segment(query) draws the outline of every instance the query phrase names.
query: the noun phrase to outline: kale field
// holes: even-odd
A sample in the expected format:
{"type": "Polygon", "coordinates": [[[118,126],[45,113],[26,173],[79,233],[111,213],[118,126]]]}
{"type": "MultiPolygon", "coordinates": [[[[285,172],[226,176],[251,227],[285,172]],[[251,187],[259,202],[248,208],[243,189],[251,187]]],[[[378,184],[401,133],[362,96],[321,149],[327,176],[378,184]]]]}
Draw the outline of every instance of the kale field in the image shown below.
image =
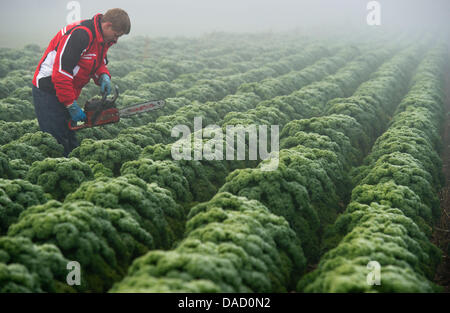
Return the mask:
{"type": "MultiPolygon", "coordinates": [[[[164,108],[123,119],[118,123],[76,131],[80,144],[66,159],[63,149],[51,135],[39,131],[32,96],[32,76],[46,48],[31,44],[20,49],[0,48],[0,292],[225,292],[229,293],[352,292],[446,292],[449,280],[450,226],[450,152],[449,147],[450,65],[449,46],[443,38],[424,34],[354,34],[340,37],[308,36],[298,32],[239,34],[215,32],[196,38],[137,37],[121,41],[107,53],[112,83],[119,88],[118,108],[159,98],[166,101],[164,108]],[[208,143],[207,124],[224,131],[230,126],[279,126],[279,150],[270,145],[279,163],[272,171],[263,170],[271,160],[259,157],[239,159],[174,159],[171,152],[180,138],[172,135],[175,126],[186,125],[192,132],[189,142],[202,133],[203,150],[208,143]],[[71,264],[79,264],[81,283],[72,283],[71,264]],[[201,118],[203,127],[195,132],[194,120],[201,118]]],[[[90,81],[77,101],[81,105],[99,94],[99,87],[90,81]]]]}

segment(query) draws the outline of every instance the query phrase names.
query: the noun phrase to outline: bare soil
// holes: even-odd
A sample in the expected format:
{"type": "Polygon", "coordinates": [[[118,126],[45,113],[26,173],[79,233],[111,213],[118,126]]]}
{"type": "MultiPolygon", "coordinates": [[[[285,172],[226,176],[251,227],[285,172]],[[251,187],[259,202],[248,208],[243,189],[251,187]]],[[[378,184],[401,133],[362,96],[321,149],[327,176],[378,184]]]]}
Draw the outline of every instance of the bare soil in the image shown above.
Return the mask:
{"type": "Polygon", "coordinates": [[[446,183],[439,193],[442,213],[440,220],[434,228],[432,238],[432,242],[440,248],[443,252],[442,261],[437,270],[434,280],[436,283],[444,288],[443,292],[450,293],[450,256],[448,255],[450,243],[450,75],[447,73],[446,82],[446,116],[444,128],[442,134],[443,149],[442,150],[441,156],[443,163],[443,171],[446,183]]]}

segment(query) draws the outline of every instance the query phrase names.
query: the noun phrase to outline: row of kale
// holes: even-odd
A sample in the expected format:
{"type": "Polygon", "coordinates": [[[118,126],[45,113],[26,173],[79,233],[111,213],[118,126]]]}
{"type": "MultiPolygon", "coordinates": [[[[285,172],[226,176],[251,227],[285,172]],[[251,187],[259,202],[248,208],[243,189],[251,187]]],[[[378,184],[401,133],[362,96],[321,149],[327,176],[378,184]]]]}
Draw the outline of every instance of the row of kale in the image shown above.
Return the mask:
{"type": "MultiPolygon", "coordinates": [[[[370,113],[372,125],[377,120],[381,112],[392,112],[408,87],[406,83],[414,68],[420,53],[416,48],[398,55],[382,67],[349,98],[335,100],[329,110],[339,114],[303,120],[292,121],[285,126],[282,132],[282,147],[287,148],[280,151],[278,168],[273,171],[262,171],[261,167],[269,161],[263,161],[257,168],[236,170],[227,177],[227,182],[209,202],[199,204],[190,210],[186,227],[185,238],[171,251],[152,251],[134,261],[126,278],[112,288],[113,292],[281,292],[294,289],[296,281],[304,271],[307,263],[316,260],[320,253],[320,234],[328,225],[333,223],[339,210],[339,203],[345,199],[348,182],[347,170],[361,161],[362,153],[359,158],[352,158],[354,151],[364,151],[376,138],[370,137],[370,125],[363,127],[358,123],[359,119],[365,121],[370,113]],[[344,114],[349,110],[345,103],[354,104],[358,99],[361,110],[352,117],[344,114]]],[[[138,161],[126,163],[122,168],[122,173],[141,174],[146,181],[154,181],[163,173],[167,173],[167,160],[166,171],[155,171],[156,161],[146,168],[135,166],[138,161]]],[[[389,120],[385,118],[381,121],[385,126],[389,120]]],[[[159,184],[166,183],[160,179],[159,184]]]]}
{"type": "MultiPolygon", "coordinates": [[[[224,68],[228,66],[228,62],[234,63],[238,60],[249,60],[258,54],[275,53],[282,56],[283,47],[287,42],[291,42],[291,48],[299,48],[304,44],[312,40],[306,37],[300,37],[280,36],[264,42],[257,36],[249,36],[237,36],[233,38],[225,36],[217,36],[215,40],[199,40],[195,38],[153,38],[138,36],[123,39],[111,49],[108,54],[116,63],[115,75],[124,76],[130,71],[137,69],[138,60],[152,66],[158,64],[163,65],[160,69],[175,69],[173,62],[183,60],[196,63],[203,62],[205,68],[224,68]],[[236,43],[240,43],[240,49],[234,49],[236,43]]],[[[45,47],[40,47],[35,44],[29,44],[21,48],[16,49],[10,48],[0,48],[0,78],[4,78],[9,73],[16,70],[25,70],[34,72],[37,63],[44,53],[45,47]]],[[[181,71],[182,67],[176,70],[181,71]]]]}
{"type": "MultiPolygon", "coordinates": [[[[256,209],[260,211],[261,218],[268,225],[260,225],[247,216],[249,228],[242,229],[245,215],[226,223],[214,223],[214,216],[202,217],[198,223],[207,224],[211,219],[211,224],[191,237],[189,221],[186,227],[188,235],[172,252],[157,251],[151,252],[133,267],[129,272],[137,274],[127,279],[123,287],[119,287],[119,291],[129,290],[132,284],[131,290],[146,291],[265,291],[272,290],[281,291],[286,290],[287,280],[293,267],[298,274],[304,266],[304,258],[297,239],[284,220],[269,213],[267,209],[258,202],[247,204],[241,203],[247,199],[237,199],[228,195],[221,195],[210,201],[217,205],[230,206],[231,210],[256,209]],[[212,235],[211,240],[218,239],[223,235],[224,240],[233,241],[220,247],[211,242],[202,241],[203,231],[212,235]],[[242,237],[246,231],[253,235],[251,242],[246,242],[242,237]],[[242,266],[235,267],[229,258],[236,259],[242,266]],[[262,262],[257,260],[264,254],[271,254],[262,262]],[[274,274],[272,279],[264,275],[268,271],[274,274]],[[264,227],[274,227],[273,231],[263,231],[264,227]],[[165,277],[166,269],[171,272],[170,277],[165,277]],[[169,264],[176,266],[178,270],[173,271],[169,264]],[[157,267],[159,265],[167,264],[165,268],[157,267]],[[196,280],[196,275],[202,277],[202,280],[196,280]],[[284,248],[277,251],[277,245],[284,248]],[[183,272],[178,269],[183,265],[183,272]],[[244,260],[237,260],[242,256],[244,260]],[[218,233],[212,233],[216,229],[218,233]],[[144,264],[144,268],[139,268],[144,264]]],[[[124,164],[121,171],[123,175],[135,174],[149,183],[156,183],[171,190],[177,202],[184,203],[193,191],[188,185],[198,189],[196,198],[203,196],[215,172],[209,169],[209,178],[200,173],[210,165],[217,166],[213,161],[209,164],[191,161],[183,162],[175,162],[168,159],[163,161],[154,161],[150,158],[145,159],[146,148],[142,155],[145,158],[124,164]]],[[[219,220],[226,219],[226,214],[215,212],[219,220]]],[[[208,204],[201,204],[191,210],[190,214],[201,206],[204,211],[208,204]]],[[[156,159],[152,147],[148,147],[152,157],[156,159]]],[[[409,61],[409,56],[402,59],[409,61]]],[[[275,186],[269,183],[268,188],[275,186]]],[[[164,148],[170,151],[170,146],[164,148]]]]}
{"type": "MultiPolygon", "coordinates": [[[[296,69],[300,66],[305,66],[305,54],[296,52],[301,50],[294,51],[288,47],[281,47],[280,51],[262,53],[249,60],[232,59],[226,63],[226,67],[217,69],[213,66],[209,67],[203,62],[197,62],[203,69],[199,70],[182,71],[183,67],[179,67],[175,62],[170,69],[178,75],[172,79],[166,79],[166,75],[157,68],[149,67],[142,63],[134,70],[123,76],[114,77],[113,82],[123,92],[123,97],[118,101],[119,105],[127,105],[131,101],[141,101],[151,99],[184,96],[192,100],[204,101],[220,99],[226,91],[237,87],[233,84],[239,83],[239,79],[252,81],[275,75],[281,75],[292,69],[296,69]]],[[[322,55],[325,49],[315,44],[304,44],[310,48],[312,54],[318,53],[322,55]]],[[[89,89],[86,93],[93,97],[96,93],[94,89],[92,94],[89,89]]]]}
{"type": "MultiPolygon", "coordinates": [[[[129,132],[136,133],[136,128],[130,128],[133,125],[145,124],[159,115],[163,116],[174,112],[183,115],[185,111],[195,112],[195,107],[203,107],[198,104],[192,106],[191,102],[184,98],[172,98],[167,101],[166,106],[154,115],[149,114],[131,119],[127,119],[123,120],[118,124],[102,127],[98,127],[84,130],[78,133],[80,141],[84,138],[111,139],[115,137],[123,130],[130,129],[129,132]],[[178,111],[179,108],[183,108],[178,111]]],[[[37,156],[34,158],[24,156],[25,163],[30,164],[34,161],[42,159],[38,153],[34,153],[33,149],[17,148],[17,143],[24,143],[20,140],[20,136],[38,131],[36,124],[30,121],[26,121],[19,123],[13,123],[1,122],[3,145],[1,149],[13,159],[20,159],[21,153],[15,151],[19,149],[29,154],[37,156]],[[27,125],[22,128],[21,125],[27,125]],[[19,138],[16,140],[12,139],[19,138]]],[[[295,72],[297,76],[289,75],[290,81],[286,79],[282,75],[281,79],[287,84],[289,83],[289,88],[282,87],[277,90],[283,95],[283,91],[295,88],[312,81],[318,76],[323,75],[323,70],[318,71],[319,67],[317,66],[311,66],[300,72],[295,72]]],[[[240,101],[250,102],[250,104],[256,103],[260,99],[256,96],[249,98],[244,95],[238,96],[231,96],[223,100],[216,103],[210,103],[205,106],[210,107],[223,111],[223,115],[233,109],[242,109],[243,106],[239,106],[240,101]]],[[[328,59],[328,63],[333,62],[342,63],[342,57],[350,58],[356,53],[351,48],[349,51],[340,53],[337,57],[328,59]]],[[[303,58],[307,62],[313,62],[315,58],[311,56],[311,51],[306,51],[303,58]]],[[[264,85],[271,84],[271,80],[268,82],[260,82],[264,85]]],[[[55,155],[48,155],[48,157],[59,156],[58,154],[55,155]]],[[[174,116],[169,116],[169,121],[174,116]]],[[[55,149],[55,153],[60,150],[55,149]]]]}
{"type": "MultiPolygon", "coordinates": [[[[159,111],[149,113],[139,117],[129,118],[123,121],[119,125],[99,127],[91,130],[84,130],[79,133],[82,140],[85,137],[89,138],[106,139],[114,138],[120,129],[128,127],[131,125],[141,125],[153,121],[160,116],[175,112],[180,106],[192,102],[184,98],[175,98],[171,99],[167,99],[165,108],[159,111]]],[[[28,100],[22,99],[15,94],[1,101],[0,106],[4,115],[7,116],[4,120],[27,119],[24,115],[28,111],[28,118],[34,117],[34,109],[28,100]]],[[[0,120],[0,144],[2,145],[18,138],[24,134],[34,132],[38,130],[38,126],[36,120],[10,123],[0,120]]],[[[134,103],[145,101],[141,98],[132,97],[130,101],[134,103]]],[[[25,87],[27,95],[31,98],[31,88],[25,87]]],[[[307,61],[306,54],[301,57],[307,61]]],[[[309,63],[306,63],[302,66],[306,66],[309,63]]],[[[98,88],[92,86],[88,88],[98,88]]],[[[283,58],[280,63],[285,61],[283,58]]],[[[276,66],[277,62],[272,65],[276,66]]],[[[149,98],[144,99],[148,100],[149,98]]]]}
{"type": "MultiPolygon", "coordinates": [[[[167,83],[176,80],[171,88],[168,88],[167,93],[173,92],[173,86],[181,87],[180,90],[189,88],[196,80],[234,74],[252,69],[263,64],[292,54],[292,50],[288,47],[284,48],[277,47],[277,51],[270,50],[261,54],[252,60],[239,57],[239,53],[222,55],[213,65],[206,59],[195,60],[197,56],[178,56],[171,59],[167,58],[160,60],[136,60],[112,61],[109,66],[114,79],[113,83],[118,85],[121,91],[129,89],[135,89],[142,84],[146,93],[140,96],[147,96],[148,90],[154,90],[152,96],[160,96],[157,91],[168,87],[167,83]],[[120,69],[125,61],[128,73],[120,69]]],[[[17,121],[34,118],[34,109],[32,104],[31,85],[34,69],[24,68],[11,71],[0,81],[0,105],[2,109],[0,119],[6,121],[17,121]]],[[[98,88],[91,83],[84,91],[80,97],[81,104],[98,93],[98,88]]],[[[254,44],[248,43],[242,50],[247,52],[255,50],[254,44]]],[[[136,94],[131,91],[130,95],[125,94],[125,98],[135,99],[136,94]]],[[[38,62],[40,56],[36,55],[35,66],[38,62]]]]}
{"type": "MultiPolygon", "coordinates": [[[[40,173],[47,171],[53,172],[53,168],[40,169],[39,163],[32,167],[32,162],[41,161],[47,157],[54,158],[62,156],[62,148],[47,134],[38,132],[34,134],[27,134],[19,139],[1,147],[2,157],[2,176],[9,178],[20,178],[25,179],[35,172],[40,173]]],[[[204,161],[199,167],[199,162],[175,162],[188,168],[196,175],[187,175],[189,182],[183,181],[182,186],[192,186],[187,189],[173,187],[169,189],[175,191],[175,198],[182,202],[203,201],[210,198],[222,184],[226,175],[234,169],[239,162],[216,161],[212,162],[204,161]],[[198,185],[198,178],[205,181],[198,185]],[[202,186],[208,187],[208,193],[202,186]]],[[[112,171],[119,167],[128,160],[135,159],[139,152],[131,143],[123,140],[109,140],[107,141],[87,142],[74,153],[83,153],[91,158],[81,157],[82,160],[90,164],[97,175],[112,176],[112,171]],[[94,151],[82,151],[93,147],[94,151]],[[128,152],[125,148],[129,148],[128,152]]],[[[72,182],[67,170],[62,177],[54,180],[42,179],[45,183],[45,191],[51,192],[55,199],[62,200],[73,188],[81,183],[81,178],[72,182]]],[[[305,70],[306,74],[315,70],[321,75],[311,76],[311,82],[327,74],[325,69],[334,67],[336,69],[327,69],[332,72],[345,63],[345,58],[352,58],[352,53],[347,51],[338,56],[319,61],[305,70]]],[[[363,57],[350,63],[335,75],[327,77],[324,81],[346,81],[346,76],[352,76],[351,71],[355,71],[360,73],[370,72],[369,67],[375,68],[375,64],[371,64],[371,58],[363,57]],[[365,61],[366,65],[362,66],[365,61]]],[[[171,144],[159,144],[144,149],[144,155],[149,156],[156,160],[170,159],[171,144]]],[[[308,96],[318,89],[320,85],[313,84],[302,89],[301,93],[297,92],[285,97],[279,97],[278,102],[284,101],[288,105],[301,97],[312,99],[308,96]]],[[[271,102],[263,104],[255,109],[248,110],[247,115],[253,123],[263,125],[268,124],[267,120],[258,119],[251,113],[265,110],[271,102]]],[[[224,127],[238,123],[245,125],[249,120],[226,118],[235,113],[229,113],[224,120],[218,123],[224,127]]],[[[326,101],[340,95],[332,92],[326,97],[322,94],[317,94],[323,108],[326,101]]],[[[166,177],[166,180],[176,186],[178,180],[166,177]]],[[[246,108],[238,102],[235,110],[242,111],[246,108]]],[[[204,117],[210,122],[214,122],[214,118],[209,118],[202,113],[198,114],[204,117]]],[[[380,61],[388,54],[379,53],[380,61]]],[[[138,133],[137,129],[130,129],[130,134],[138,133]]],[[[278,111],[278,116],[284,116],[278,109],[272,108],[278,111]]],[[[217,107],[227,107],[221,103],[218,103],[217,107]]],[[[233,109],[224,110],[222,116],[233,109]]],[[[354,80],[352,84],[358,84],[358,80],[354,80]]],[[[148,146],[147,141],[141,147],[148,146]]],[[[283,124],[289,120],[285,117],[283,124]]],[[[177,119],[169,116],[168,119],[177,119]]],[[[124,135],[118,138],[125,139],[124,135]]],[[[168,139],[162,138],[160,142],[168,139]]],[[[71,171],[77,171],[74,167],[71,171]]],[[[128,141],[131,136],[127,136],[128,141]]],[[[170,173],[166,171],[166,176],[170,173]]],[[[242,167],[241,163],[238,167],[242,167]]]]}
{"type": "Polygon", "coordinates": [[[366,159],[363,166],[353,173],[354,182],[358,184],[352,191],[351,202],[344,213],[336,222],[328,235],[337,246],[323,256],[316,270],[306,276],[299,282],[298,290],[306,292],[432,292],[440,289],[432,283],[437,265],[441,260],[440,250],[429,242],[434,223],[440,216],[440,205],[436,194],[442,185],[441,168],[442,164],[438,154],[441,145],[439,132],[442,122],[444,100],[443,77],[448,66],[448,51],[446,46],[440,45],[428,53],[414,76],[412,88],[400,104],[388,130],[376,142],[371,153],[366,159]],[[374,265],[368,266],[369,262],[378,262],[374,265]],[[373,275],[366,281],[371,271],[373,275]]]}
{"type": "MultiPolygon", "coordinates": [[[[180,84],[179,82],[148,84],[142,84],[135,90],[125,94],[122,98],[122,105],[126,105],[140,103],[150,99],[162,99],[166,98],[166,106],[161,110],[156,111],[133,118],[128,118],[118,125],[101,127],[80,132],[80,138],[111,139],[117,136],[120,130],[135,126],[139,126],[156,121],[158,117],[173,114],[181,107],[185,105],[191,105],[194,101],[185,95],[177,95],[176,90],[189,89],[193,84],[196,95],[203,95],[204,101],[216,99],[222,99],[227,95],[234,94],[237,90],[236,86],[241,86],[247,83],[254,82],[263,83],[270,77],[279,78],[284,77],[289,69],[300,69],[311,64],[319,58],[329,55],[329,51],[322,46],[315,45],[306,48],[304,52],[290,56],[268,64],[251,69],[246,72],[223,77],[216,77],[213,79],[196,81],[195,79],[188,79],[184,82],[180,84]],[[151,94],[150,90],[159,90],[158,94],[151,94]],[[217,87],[219,86],[224,86],[227,88],[217,87]]],[[[290,90],[287,86],[283,91],[290,90]]]]}
{"type": "MultiPolygon", "coordinates": [[[[264,101],[253,92],[241,93],[226,97],[223,101],[212,102],[202,105],[197,103],[183,106],[173,114],[159,117],[157,121],[143,126],[122,129],[116,139],[108,140],[101,140],[95,141],[87,139],[82,142],[80,146],[72,152],[72,156],[76,157],[83,161],[95,161],[102,164],[113,171],[114,175],[118,175],[121,165],[127,161],[137,159],[141,150],[148,146],[159,144],[166,145],[175,142],[176,138],[171,136],[172,129],[177,125],[184,125],[193,130],[195,118],[202,118],[203,124],[225,123],[227,114],[243,114],[245,119],[252,109],[259,106],[262,115],[270,111],[275,112],[276,117],[283,116],[285,120],[279,119],[275,120],[276,125],[285,122],[288,115],[283,113],[284,108],[278,109],[276,104],[280,102],[287,103],[296,102],[297,98],[304,97],[308,100],[325,102],[331,98],[323,98],[312,99],[315,93],[319,92],[321,97],[325,94],[320,89],[330,88],[330,82],[324,81],[312,85],[307,89],[295,91],[289,95],[276,97],[272,100],[264,101]]],[[[299,87],[325,77],[334,72],[350,59],[354,57],[355,53],[352,49],[346,49],[334,57],[323,59],[303,71],[299,71],[295,78],[299,87]],[[310,73],[318,74],[306,76],[310,73]]],[[[370,66],[375,66],[373,62],[376,57],[372,55],[368,56],[364,55],[350,64],[347,70],[337,73],[335,77],[329,79],[340,84],[344,88],[349,81],[353,82],[361,78],[356,75],[350,78],[355,71],[359,75],[364,76],[370,66]]],[[[387,51],[378,52],[378,62],[382,56],[386,57],[387,51]]],[[[337,96],[341,95],[341,89],[330,94],[337,96]]]]}
{"type": "MultiPolygon", "coordinates": [[[[251,92],[228,97],[224,101],[212,102],[202,106],[196,104],[184,106],[174,114],[161,117],[154,123],[150,123],[144,126],[124,129],[116,139],[95,141],[91,140],[84,140],[80,146],[72,152],[72,156],[76,157],[83,161],[97,162],[113,171],[113,175],[118,175],[120,168],[126,161],[136,160],[143,148],[143,155],[151,156],[157,160],[164,160],[173,161],[171,154],[171,144],[177,139],[171,136],[171,130],[177,125],[185,125],[194,130],[194,118],[202,118],[203,124],[210,124],[217,123],[225,129],[227,125],[278,125],[282,126],[292,118],[303,117],[310,117],[321,113],[327,101],[340,96],[350,95],[362,80],[393,52],[385,50],[370,54],[366,54],[351,62],[334,75],[330,75],[336,71],[355,55],[352,49],[341,51],[337,56],[321,60],[303,71],[299,72],[296,79],[298,87],[303,87],[289,95],[277,97],[271,100],[261,101],[260,97],[251,92]],[[308,110],[309,104],[315,105],[315,110],[308,110]],[[308,77],[308,73],[317,73],[308,77]]],[[[198,168],[190,178],[189,184],[192,190],[198,189],[193,193],[195,201],[204,201],[217,191],[217,182],[220,186],[222,181],[235,165],[243,162],[203,162],[207,166],[197,166],[197,162],[185,162],[188,167],[198,168]],[[200,185],[196,182],[200,176],[208,179],[200,185]],[[205,190],[202,186],[206,187],[210,191],[205,190]]],[[[182,192],[188,199],[190,193],[182,192]]]]}
{"type": "MultiPolygon", "coordinates": [[[[58,221],[51,218],[51,211],[55,208],[55,213],[63,210],[56,208],[61,203],[48,202],[49,196],[43,197],[38,195],[38,187],[20,180],[10,181],[5,180],[4,183],[15,187],[3,188],[10,190],[15,190],[16,194],[11,194],[10,203],[17,203],[16,207],[11,211],[14,213],[23,211],[17,207],[20,203],[28,207],[34,201],[42,204],[46,203],[47,207],[38,209],[42,214],[41,219],[36,217],[37,210],[33,213],[27,210],[20,216],[24,219],[13,225],[18,225],[27,220],[22,226],[13,226],[10,233],[18,236],[28,234],[36,243],[53,242],[67,255],[72,259],[82,260],[83,269],[87,269],[87,282],[83,282],[83,287],[93,290],[102,290],[114,281],[124,270],[121,266],[107,271],[110,273],[103,278],[104,284],[98,284],[98,276],[102,271],[103,264],[91,261],[86,257],[85,246],[87,245],[92,252],[100,255],[100,259],[109,257],[105,251],[105,242],[112,246],[111,238],[98,235],[103,231],[101,227],[96,227],[84,229],[90,241],[83,237],[78,239],[77,227],[83,227],[71,219],[76,226],[72,227],[68,226],[59,227],[58,221]],[[71,237],[71,245],[62,242],[67,236],[67,227],[77,234],[71,237]],[[39,228],[53,230],[49,232],[29,231],[37,226],[35,222],[40,224],[39,228]],[[18,197],[29,199],[28,203],[18,201],[18,197]],[[30,212],[30,217],[26,218],[26,212],[30,212]],[[44,216],[50,216],[46,223],[44,216]],[[58,235],[60,228],[62,233],[58,235]],[[103,251],[102,255],[99,251],[103,251]]],[[[153,234],[153,236],[146,236],[142,238],[165,238],[171,233],[182,233],[184,215],[179,205],[173,202],[171,192],[167,190],[158,193],[153,190],[150,194],[148,185],[133,176],[127,175],[114,179],[98,178],[89,185],[86,184],[76,192],[79,198],[94,201],[97,205],[112,208],[125,208],[130,212],[134,212],[133,216],[136,220],[141,222],[136,229],[146,228],[147,234],[153,234]],[[165,227],[157,228],[151,225],[153,220],[158,220],[158,216],[162,211],[166,216],[167,221],[171,211],[173,216],[171,224],[172,232],[168,231],[165,227]],[[157,200],[152,201],[157,208],[153,207],[153,213],[149,208],[151,194],[157,200]],[[129,191],[130,195],[123,191],[129,191]],[[163,228],[164,231],[156,231],[163,228]]],[[[48,159],[41,162],[35,162],[35,170],[31,169],[29,173],[35,173],[36,183],[42,176],[41,185],[44,181],[55,186],[68,186],[68,181],[76,183],[80,177],[89,177],[90,167],[74,159],[48,159]],[[58,175],[63,178],[64,182],[58,181],[58,175]],[[73,178],[68,178],[71,174],[73,178]]],[[[67,220],[73,214],[80,214],[77,210],[88,210],[85,205],[73,203],[75,199],[70,197],[65,200],[65,207],[72,206],[74,213],[67,213],[67,220]]],[[[142,247],[141,241],[129,239],[129,249],[143,253],[142,249],[135,248],[142,247]]],[[[116,263],[124,264],[123,255],[118,250],[116,263]]],[[[164,247],[164,243],[170,240],[157,240],[156,248],[164,247]]],[[[133,235],[128,235],[121,233],[120,238],[134,238],[133,235]]],[[[34,142],[39,142],[38,134],[35,134],[34,142]]],[[[55,278],[59,276],[60,271],[55,271],[55,278]]],[[[62,258],[54,256],[52,260],[59,260],[62,258]]],[[[32,273],[33,265],[27,264],[32,273]]],[[[153,245],[147,242],[146,246],[153,248],[153,245]]],[[[60,288],[52,285],[53,290],[60,288]]],[[[120,228],[117,232],[125,232],[120,228]]],[[[162,189],[153,184],[154,188],[162,189]]],[[[48,279],[48,275],[41,279],[48,279]]],[[[46,137],[42,133],[40,137],[46,137]]],[[[27,141],[33,141],[30,137],[27,141]]],[[[32,249],[38,249],[28,245],[32,249]]],[[[23,240],[18,237],[17,241],[23,240]]],[[[136,256],[130,252],[129,255],[136,256]]],[[[14,220],[14,215],[10,220],[14,220]]],[[[35,278],[39,280],[40,276],[35,278]]],[[[118,227],[115,223],[114,227],[118,227]]],[[[11,241],[12,239],[4,239],[11,241]]]]}

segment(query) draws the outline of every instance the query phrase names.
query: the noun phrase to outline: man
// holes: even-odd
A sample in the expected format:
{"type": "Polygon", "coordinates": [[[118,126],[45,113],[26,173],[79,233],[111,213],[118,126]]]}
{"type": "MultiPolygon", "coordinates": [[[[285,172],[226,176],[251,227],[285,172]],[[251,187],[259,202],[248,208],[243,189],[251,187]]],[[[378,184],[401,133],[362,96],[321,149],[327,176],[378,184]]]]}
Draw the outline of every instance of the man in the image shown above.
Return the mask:
{"type": "Polygon", "coordinates": [[[68,124],[69,119],[75,122],[82,121],[87,117],[76,101],[81,93],[81,89],[93,78],[96,85],[100,86],[101,92],[109,94],[111,90],[111,76],[107,68],[107,52],[110,47],[117,42],[119,37],[130,32],[130,20],[127,13],[121,9],[116,8],[107,11],[104,15],[96,14],[92,19],[84,20],[70,24],[59,31],[51,41],[39,63],[34,75],[32,92],[35,109],[40,129],[53,135],[64,148],[64,154],[66,158],[72,150],[79,145],[74,132],[69,129],[68,124]]]}

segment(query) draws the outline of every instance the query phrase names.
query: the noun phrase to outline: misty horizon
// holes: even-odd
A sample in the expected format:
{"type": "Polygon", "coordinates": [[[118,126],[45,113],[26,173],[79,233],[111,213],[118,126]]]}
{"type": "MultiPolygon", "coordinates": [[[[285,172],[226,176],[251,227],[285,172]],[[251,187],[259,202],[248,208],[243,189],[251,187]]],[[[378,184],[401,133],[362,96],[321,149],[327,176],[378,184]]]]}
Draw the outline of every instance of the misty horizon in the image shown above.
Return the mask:
{"type": "MultiPolygon", "coordinates": [[[[448,31],[449,27],[450,1],[436,0],[429,2],[422,0],[399,0],[395,1],[379,0],[381,7],[381,26],[368,26],[366,19],[368,12],[366,7],[368,0],[333,1],[329,0],[304,1],[284,0],[188,0],[120,1],[116,0],[106,1],[93,1],[79,0],[81,19],[89,19],[98,13],[105,13],[108,9],[116,7],[122,8],[129,14],[131,22],[131,33],[121,38],[131,38],[137,36],[162,37],[196,37],[213,32],[249,33],[264,32],[283,32],[293,30],[299,30],[306,33],[321,30],[341,30],[347,32],[370,31],[374,29],[386,31],[398,30],[419,31],[448,31]]],[[[39,2],[28,0],[2,2],[0,47],[21,48],[29,43],[45,47],[58,30],[67,25],[66,20],[70,11],[67,7],[68,1],[43,0],[39,2]]]]}

